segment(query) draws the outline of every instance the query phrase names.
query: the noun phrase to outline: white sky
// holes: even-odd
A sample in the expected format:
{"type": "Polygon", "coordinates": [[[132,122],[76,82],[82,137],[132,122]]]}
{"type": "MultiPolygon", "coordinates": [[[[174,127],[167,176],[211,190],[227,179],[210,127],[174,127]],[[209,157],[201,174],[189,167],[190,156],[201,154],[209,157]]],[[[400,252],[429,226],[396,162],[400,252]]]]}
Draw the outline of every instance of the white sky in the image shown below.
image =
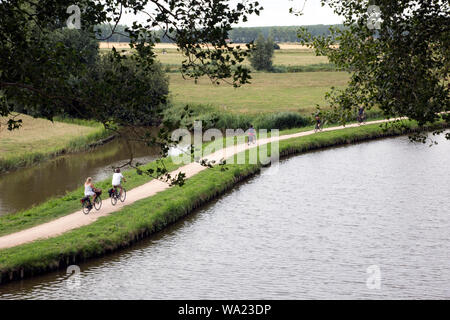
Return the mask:
{"type": "MultiPolygon", "coordinates": [[[[259,0],[260,5],[264,6],[264,10],[260,13],[260,16],[252,15],[247,23],[242,23],[237,26],[242,27],[271,26],[296,26],[303,25],[326,24],[338,24],[343,22],[342,18],[334,14],[328,6],[322,7],[319,0],[307,0],[304,9],[304,15],[298,16],[289,13],[289,8],[293,7],[297,9],[302,8],[305,0],[259,0]]],[[[136,20],[136,16],[130,15],[125,15],[120,22],[123,24],[131,25],[134,20],[136,20]]],[[[230,0],[230,4],[235,4],[239,2],[239,0],[230,0]]],[[[137,21],[143,21],[141,17],[137,17],[137,21]]]]}

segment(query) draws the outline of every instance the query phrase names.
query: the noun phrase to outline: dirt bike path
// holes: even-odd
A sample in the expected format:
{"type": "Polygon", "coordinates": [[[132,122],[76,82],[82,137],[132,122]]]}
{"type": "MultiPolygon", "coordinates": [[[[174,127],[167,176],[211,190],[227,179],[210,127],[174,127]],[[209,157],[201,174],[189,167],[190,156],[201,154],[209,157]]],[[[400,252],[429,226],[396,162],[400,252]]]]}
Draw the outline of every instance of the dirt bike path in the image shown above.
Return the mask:
{"type": "MultiPolygon", "coordinates": [[[[116,206],[112,206],[110,199],[103,200],[102,207],[98,212],[94,210],[88,215],[83,214],[81,208],[73,213],[40,225],[14,233],[0,237],[0,249],[4,249],[43,239],[55,237],[67,232],[90,224],[96,221],[101,217],[107,216],[112,213],[119,211],[122,207],[132,204],[136,201],[150,197],[171,187],[167,184],[158,180],[151,181],[127,192],[127,198],[125,203],[118,202],[116,206]]],[[[242,144],[225,148],[215,152],[204,158],[218,162],[223,159],[229,158],[236,154],[248,149],[254,148],[259,145],[267,144],[276,141],[311,135],[315,133],[314,130],[257,140],[257,144],[253,145],[242,144]]],[[[172,177],[180,172],[186,173],[186,178],[189,178],[208,168],[203,166],[198,163],[191,163],[171,172],[172,177]]],[[[351,124],[344,127],[342,126],[322,129],[324,131],[332,131],[359,126],[359,124],[351,124]]],[[[377,121],[367,122],[367,124],[374,124],[386,122],[390,120],[381,120],[377,121]]]]}

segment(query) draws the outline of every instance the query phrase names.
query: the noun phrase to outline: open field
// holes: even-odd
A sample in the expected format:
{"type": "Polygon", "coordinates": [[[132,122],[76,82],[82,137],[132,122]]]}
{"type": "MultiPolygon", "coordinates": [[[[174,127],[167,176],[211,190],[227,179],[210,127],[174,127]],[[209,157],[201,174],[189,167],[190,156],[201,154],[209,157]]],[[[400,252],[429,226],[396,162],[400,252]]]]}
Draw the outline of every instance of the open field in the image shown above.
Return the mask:
{"type": "MultiPolygon", "coordinates": [[[[19,118],[23,120],[23,125],[19,130],[9,131],[4,127],[0,130],[0,172],[11,168],[29,165],[42,159],[61,152],[64,150],[69,151],[74,151],[84,147],[86,143],[93,142],[101,138],[104,134],[103,126],[97,125],[82,125],[71,123],[53,122],[43,119],[36,119],[22,114],[19,118]]],[[[0,121],[4,122],[1,117],[0,121]]]]}
{"type": "MultiPolygon", "coordinates": [[[[312,50],[304,49],[298,49],[294,50],[276,50],[274,54],[274,58],[273,62],[274,66],[303,66],[326,63],[330,63],[329,62],[328,58],[324,56],[316,56],[312,50]]],[[[181,53],[173,49],[167,50],[164,55],[162,49],[157,49],[156,52],[158,59],[162,64],[175,65],[180,65],[185,58],[181,53]]],[[[243,64],[249,66],[250,64],[248,60],[243,64]]]]}
{"type": "MultiPolygon", "coordinates": [[[[100,49],[112,49],[113,46],[117,49],[125,49],[129,48],[129,44],[124,42],[100,42],[99,45],[100,49]]],[[[300,44],[298,43],[279,43],[280,48],[283,50],[289,50],[308,49],[308,47],[300,44]]],[[[174,44],[170,43],[160,43],[155,45],[156,50],[157,49],[175,49],[178,47],[174,44]]],[[[246,44],[242,44],[237,43],[235,44],[230,45],[232,46],[243,46],[246,44]]]]}
{"type": "MultiPolygon", "coordinates": [[[[323,56],[317,56],[310,50],[276,50],[274,56],[274,61],[273,59],[274,66],[303,66],[326,63],[329,63],[328,58],[323,56]]],[[[162,64],[173,65],[181,65],[182,61],[186,58],[180,53],[175,50],[167,50],[165,54],[163,54],[161,49],[156,50],[158,59],[162,64]]],[[[248,60],[243,64],[249,66],[250,64],[248,60]]]]}
{"type": "Polygon", "coordinates": [[[348,72],[309,72],[307,73],[285,73],[281,74],[271,73],[253,73],[251,84],[236,89],[227,84],[213,85],[209,79],[201,78],[196,85],[193,80],[185,80],[178,74],[170,74],[170,91],[174,104],[210,104],[220,109],[237,113],[248,113],[253,114],[270,112],[293,111],[309,114],[315,110],[317,105],[326,106],[324,95],[332,87],[345,87],[349,78],[348,72]]]}
{"type": "MultiPolygon", "coordinates": [[[[322,56],[316,56],[313,50],[303,46],[294,44],[280,45],[281,50],[275,50],[273,62],[274,66],[304,66],[329,63],[328,57],[322,56]]],[[[164,65],[172,65],[170,66],[180,65],[185,58],[176,48],[173,44],[158,44],[155,48],[155,52],[160,62],[164,65]],[[165,53],[162,53],[164,49],[165,53]]],[[[102,52],[106,52],[112,49],[113,44],[108,45],[105,43],[100,43],[100,49],[102,52]]],[[[119,50],[129,50],[128,44],[120,43],[115,43],[114,46],[119,50]]],[[[251,65],[247,59],[243,65],[251,65]]]]}

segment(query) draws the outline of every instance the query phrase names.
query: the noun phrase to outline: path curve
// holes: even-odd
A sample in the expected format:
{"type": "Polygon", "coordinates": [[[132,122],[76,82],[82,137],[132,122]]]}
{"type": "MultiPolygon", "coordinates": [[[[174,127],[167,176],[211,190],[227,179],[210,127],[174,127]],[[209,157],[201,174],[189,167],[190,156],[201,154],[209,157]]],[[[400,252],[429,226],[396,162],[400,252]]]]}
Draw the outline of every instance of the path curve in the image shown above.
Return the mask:
{"type": "MultiPolygon", "coordinates": [[[[9,248],[38,240],[50,238],[58,236],[64,233],[90,224],[96,221],[101,217],[107,216],[118,211],[124,206],[132,204],[137,201],[150,197],[160,192],[170,188],[168,184],[155,179],[149,182],[127,192],[127,199],[126,203],[118,203],[113,207],[109,199],[103,200],[101,211],[96,212],[92,210],[89,215],[85,215],[79,210],[73,213],[40,225],[14,233],[0,237],[0,249],[4,249],[9,248]]],[[[314,130],[258,140],[256,145],[249,146],[246,144],[242,144],[225,148],[217,151],[204,158],[218,162],[223,159],[227,159],[245,150],[250,149],[276,141],[280,141],[314,134],[314,130]]],[[[173,177],[180,172],[185,173],[187,179],[208,168],[203,166],[198,163],[190,163],[170,173],[173,177]]],[[[334,131],[359,126],[359,124],[349,124],[351,125],[326,128],[322,131],[334,131]]],[[[380,120],[368,122],[365,124],[375,124],[388,122],[394,120],[380,120]]]]}

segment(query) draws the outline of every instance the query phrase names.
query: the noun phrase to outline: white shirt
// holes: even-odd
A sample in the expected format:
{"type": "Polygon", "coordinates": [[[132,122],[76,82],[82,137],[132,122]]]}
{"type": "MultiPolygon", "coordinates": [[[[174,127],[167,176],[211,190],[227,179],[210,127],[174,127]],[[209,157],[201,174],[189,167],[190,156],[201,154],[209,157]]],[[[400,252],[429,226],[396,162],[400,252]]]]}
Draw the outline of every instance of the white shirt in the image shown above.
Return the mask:
{"type": "Polygon", "coordinates": [[[112,184],[113,186],[117,186],[121,184],[121,179],[124,178],[122,174],[123,173],[114,173],[113,176],[112,180],[112,184]]]}
{"type": "Polygon", "coordinates": [[[86,184],[85,185],[85,196],[91,196],[95,194],[93,191],[92,187],[90,186],[92,185],[86,184]]]}

